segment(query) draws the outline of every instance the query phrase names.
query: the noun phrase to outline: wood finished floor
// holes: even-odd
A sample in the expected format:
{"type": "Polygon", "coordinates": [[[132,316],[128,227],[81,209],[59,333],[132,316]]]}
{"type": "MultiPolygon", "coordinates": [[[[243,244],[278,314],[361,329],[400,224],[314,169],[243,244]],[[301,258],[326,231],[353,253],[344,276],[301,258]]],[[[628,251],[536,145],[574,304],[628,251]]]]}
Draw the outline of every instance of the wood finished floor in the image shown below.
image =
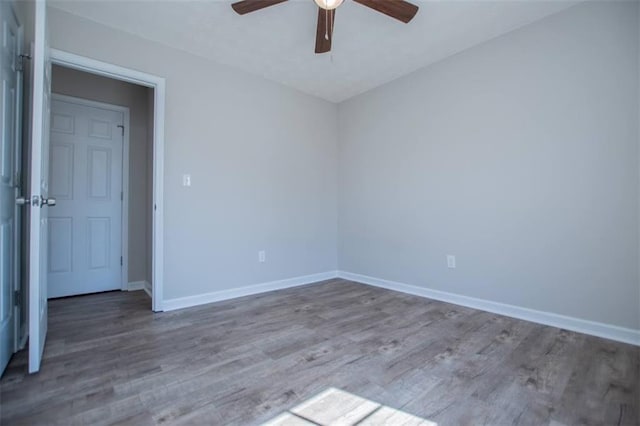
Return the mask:
{"type": "Polygon", "coordinates": [[[490,425],[579,425],[637,425],[639,420],[640,380],[640,348],[475,310],[341,280],[333,281],[258,295],[178,311],[154,314],[150,310],[150,299],[142,292],[116,292],[51,301],[49,307],[49,332],[41,373],[27,375],[27,351],[16,354],[0,382],[0,424],[21,424],[165,424],[252,425],[267,421],[332,386],[443,425],[485,424],[490,425]]]}

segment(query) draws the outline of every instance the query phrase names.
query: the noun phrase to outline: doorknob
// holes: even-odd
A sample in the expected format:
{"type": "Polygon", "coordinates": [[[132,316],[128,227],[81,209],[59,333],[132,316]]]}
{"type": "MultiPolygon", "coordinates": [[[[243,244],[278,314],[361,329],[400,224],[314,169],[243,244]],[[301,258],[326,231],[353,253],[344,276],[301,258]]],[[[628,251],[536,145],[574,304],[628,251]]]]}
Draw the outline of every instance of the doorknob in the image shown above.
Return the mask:
{"type": "Polygon", "coordinates": [[[30,205],[31,203],[30,199],[25,197],[20,196],[22,197],[16,197],[16,204],[19,205],[30,205]]]}
{"type": "Polygon", "coordinates": [[[38,196],[34,196],[32,200],[27,197],[21,197],[16,197],[16,205],[25,205],[29,206],[30,205],[43,207],[46,206],[55,206],[57,202],[55,198],[45,198],[41,196],[38,199],[38,196]]]}
{"type": "Polygon", "coordinates": [[[47,198],[41,197],[41,201],[40,205],[41,207],[48,206],[55,206],[56,204],[56,199],[54,198],[47,198]]]}

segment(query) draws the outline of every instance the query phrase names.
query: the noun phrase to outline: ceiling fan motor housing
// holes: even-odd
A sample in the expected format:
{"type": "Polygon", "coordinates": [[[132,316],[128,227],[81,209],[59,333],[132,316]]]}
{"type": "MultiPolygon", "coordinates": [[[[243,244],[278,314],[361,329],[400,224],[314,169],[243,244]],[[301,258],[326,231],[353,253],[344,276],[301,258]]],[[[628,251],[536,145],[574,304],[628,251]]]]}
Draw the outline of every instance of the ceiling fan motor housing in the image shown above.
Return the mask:
{"type": "Polygon", "coordinates": [[[340,6],[342,4],[344,0],[314,0],[317,5],[321,8],[327,10],[333,10],[340,6]]]}

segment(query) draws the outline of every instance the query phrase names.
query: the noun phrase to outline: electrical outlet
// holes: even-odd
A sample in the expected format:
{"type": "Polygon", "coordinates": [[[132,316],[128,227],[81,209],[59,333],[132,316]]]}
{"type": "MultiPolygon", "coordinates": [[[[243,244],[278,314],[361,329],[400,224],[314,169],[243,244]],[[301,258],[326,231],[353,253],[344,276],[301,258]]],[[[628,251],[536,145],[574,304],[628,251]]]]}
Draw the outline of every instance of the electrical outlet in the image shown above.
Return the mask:
{"type": "Polygon", "coordinates": [[[447,267],[451,269],[455,269],[456,267],[456,259],[454,255],[447,255],[447,267]]]}
{"type": "Polygon", "coordinates": [[[258,259],[259,263],[263,263],[266,262],[266,252],[263,250],[258,252],[258,259]]]}
{"type": "Polygon", "coordinates": [[[183,177],[183,186],[188,187],[192,186],[191,185],[191,176],[188,174],[184,174],[183,177]]]}

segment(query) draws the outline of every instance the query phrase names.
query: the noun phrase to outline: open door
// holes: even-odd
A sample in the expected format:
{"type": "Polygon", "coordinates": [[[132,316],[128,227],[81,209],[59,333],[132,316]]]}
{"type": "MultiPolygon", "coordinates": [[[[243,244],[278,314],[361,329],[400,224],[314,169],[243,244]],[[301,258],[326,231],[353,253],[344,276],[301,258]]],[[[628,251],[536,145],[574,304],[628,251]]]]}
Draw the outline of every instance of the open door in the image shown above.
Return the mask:
{"type": "Polygon", "coordinates": [[[19,273],[19,254],[20,212],[13,202],[19,191],[19,153],[21,140],[20,129],[20,120],[21,74],[19,65],[22,41],[20,23],[11,2],[0,1],[0,26],[4,31],[4,41],[0,45],[0,124],[0,207],[0,267],[0,377],[13,354],[18,348],[20,314],[17,294],[19,273]]]}
{"type": "Polygon", "coordinates": [[[30,146],[31,150],[30,173],[30,196],[22,201],[30,205],[28,261],[29,323],[29,373],[39,372],[47,331],[47,269],[48,255],[47,251],[48,221],[47,208],[55,204],[55,199],[48,199],[49,130],[51,87],[51,63],[49,50],[45,0],[35,0],[35,25],[34,44],[32,50],[33,77],[32,124],[30,146]]]}

